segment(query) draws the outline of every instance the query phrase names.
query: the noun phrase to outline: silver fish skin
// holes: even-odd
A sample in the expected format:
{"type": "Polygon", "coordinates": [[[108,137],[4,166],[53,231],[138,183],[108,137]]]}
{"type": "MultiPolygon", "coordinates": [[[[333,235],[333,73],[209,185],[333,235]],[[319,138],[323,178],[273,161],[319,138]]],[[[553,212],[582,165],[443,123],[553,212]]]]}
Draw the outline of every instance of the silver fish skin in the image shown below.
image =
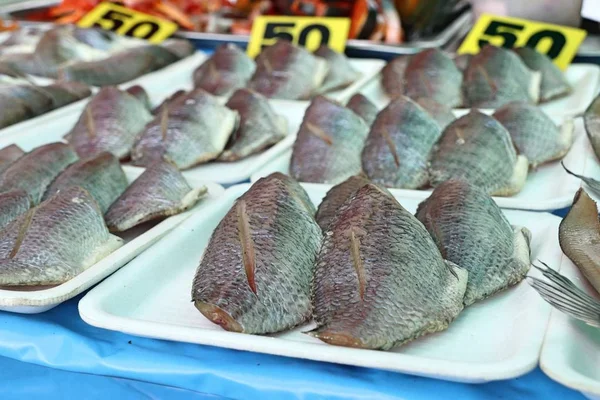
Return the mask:
{"type": "Polygon", "coordinates": [[[434,100],[430,98],[418,98],[413,100],[429,113],[438,124],[442,130],[448,125],[456,119],[456,118],[451,108],[434,100]]]}
{"type": "Polygon", "coordinates": [[[510,103],[498,109],[492,116],[497,120],[507,129],[518,152],[527,158],[531,167],[535,169],[539,165],[562,158],[567,154],[573,142],[574,123],[572,119],[566,120],[560,128],[537,106],[526,103],[510,103]]]}
{"type": "Polygon", "coordinates": [[[369,129],[363,119],[343,106],[322,96],[316,96],[306,111],[295,142],[293,148],[290,166],[290,175],[300,182],[307,182],[337,184],[351,176],[362,172],[360,154],[369,129]]]}
{"type": "Polygon", "coordinates": [[[218,159],[220,161],[235,161],[259,152],[281,141],[287,134],[288,128],[286,119],[275,112],[269,103],[268,99],[256,92],[246,89],[238,89],[230,98],[226,104],[227,107],[238,112],[240,117],[240,120],[237,128],[231,136],[225,149],[218,159]]]}
{"type": "Polygon", "coordinates": [[[236,128],[239,120],[239,115],[237,111],[231,110],[220,103],[217,98],[201,89],[194,89],[193,91],[178,97],[162,108],[159,114],[147,125],[134,144],[131,156],[134,164],[140,166],[146,166],[161,160],[165,160],[173,163],[180,169],[184,169],[216,159],[223,151],[230,137],[236,128]]]}
{"type": "Polygon", "coordinates": [[[319,93],[325,93],[346,88],[361,78],[362,74],[354,68],[347,57],[343,53],[339,53],[331,49],[327,45],[323,44],[314,52],[315,55],[326,60],[329,66],[329,69],[322,85],[317,91],[319,93]]]}
{"type": "Polygon", "coordinates": [[[199,188],[191,188],[179,170],[169,162],[159,162],[147,167],[145,171],[126,189],[110,207],[105,215],[106,222],[111,232],[122,232],[142,223],[149,221],[166,217],[184,212],[194,206],[207,192],[207,188],[203,186],[199,188]]]}
{"type": "Polygon", "coordinates": [[[90,89],[87,85],[77,82],[58,82],[56,83],[40,87],[41,91],[49,96],[52,100],[52,108],[59,108],[85,98],[89,97],[92,93],[90,89]]]}
{"type": "Polygon", "coordinates": [[[71,187],[76,186],[83,188],[96,200],[100,209],[103,214],[107,211],[110,206],[128,187],[128,181],[118,159],[112,153],[104,152],[90,158],[80,160],[67,167],[52,183],[45,192],[43,200],[49,199],[57,193],[65,190],[71,187]]]}
{"type": "Polygon", "coordinates": [[[7,192],[19,189],[25,190],[30,196],[36,206],[41,200],[46,189],[59,174],[68,166],[77,161],[78,157],[71,147],[63,143],[51,143],[39,147],[21,157],[9,166],[0,176],[0,193],[7,192]]]}
{"type": "Polygon", "coordinates": [[[67,140],[76,150],[80,157],[92,157],[106,151],[111,153],[120,159],[128,158],[137,136],[152,119],[152,116],[144,104],[132,95],[115,87],[108,87],[100,90],[87,105],[76,124],[67,136],[67,140]]]}
{"type": "Polygon", "coordinates": [[[321,243],[321,230],[313,218],[314,208],[307,194],[297,182],[283,174],[275,173],[259,180],[244,194],[238,199],[213,232],[195,275],[192,288],[192,300],[200,312],[211,321],[229,331],[253,334],[263,334],[284,331],[307,321],[311,315],[311,289],[316,255],[321,243]]]}
{"type": "Polygon", "coordinates": [[[386,64],[381,72],[381,84],[386,94],[392,99],[405,94],[405,71],[411,56],[405,55],[401,55],[386,64]]]}
{"type": "Polygon", "coordinates": [[[18,145],[13,144],[0,149],[0,174],[6,170],[10,165],[21,157],[26,154],[18,145]]]}
{"type": "Polygon", "coordinates": [[[256,66],[253,60],[247,56],[243,50],[234,44],[230,43],[221,45],[215,50],[214,54],[194,71],[193,78],[195,87],[201,88],[212,94],[219,96],[228,96],[236,90],[245,86],[255,72],[256,66]]]}
{"type": "Polygon", "coordinates": [[[127,91],[126,92],[130,94],[142,102],[149,111],[152,110],[152,107],[150,99],[147,92],[146,91],[142,86],[138,85],[134,85],[125,90],[127,91]]]}
{"type": "Polygon", "coordinates": [[[323,231],[326,231],[329,225],[337,213],[340,207],[362,187],[372,182],[363,173],[352,176],[343,182],[332,187],[327,193],[318,207],[315,217],[317,222],[323,231]]]}
{"type": "Polygon", "coordinates": [[[437,245],[443,257],[468,271],[468,281],[463,303],[468,306],[520,282],[524,279],[530,267],[530,251],[531,233],[526,227],[512,227],[501,210],[488,194],[476,186],[460,180],[449,180],[436,187],[428,199],[422,202],[417,209],[416,216],[429,232],[437,245]]]}
{"type": "Polygon", "coordinates": [[[362,118],[368,126],[371,126],[373,122],[374,122],[379,110],[377,108],[370,100],[363,95],[358,93],[351,97],[346,105],[346,107],[354,112],[362,118]]]}
{"type": "Polygon", "coordinates": [[[454,63],[450,58],[437,48],[431,48],[411,56],[404,73],[404,94],[408,97],[414,99],[425,97],[430,98],[439,103],[454,107],[460,106],[463,102],[462,97],[462,80],[463,76],[454,63]]]}
{"type": "Polygon", "coordinates": [[[263,50],[256,59],[256,70],[247,87],[260,93],[269,98],[293,100],[302,100],[309,99],[322,85],[329,69],[327,61],[314,55],[302,48],[295,46],[286,40],[280,40],[263,50]]]}
{"type": "Polygon", "coordinates": [[[430,182],[432,186],[436,186],[447,180],[454,178],[461,179],[478,186],[491,195],[510,196],[519,192],[525,184],[529,167],[527,157],[517,154],[508,131],[495,119],[478,111],[471,111],[470,113],[456,120],[445,128],[431,158],[430,175],[430,182]]]}
{"type": "Polygon", "coordinates": [[[20,216],[0,232],[0,286],[32,286],[61,284],[71,279],[122,246],[124,240],[110,234],[107,229],[98,206],[94,200],[83,188],[71,187],[28,211],[20,216]]]}
{"type": "Polygon", "coordinates": [[[386,192],[372,184],[366,184],[341,206],[326,231],[316,263],[313,298],[313,315],[318,327],[308,334],[330,344],[360,348],[387,350],[424,335],[446,329],[463,308],[463,298],[467,283],[467,272],[444,260],[432,239],[421,223],[386,192]]]}
{"type": "Polygon", "coordinates": [[[530,70],[541,72],[540,102],[545,102],[569,95],[573,91],[564,74],[552,61],[549,57],[529,47],[522,47],[513,49],[519,56],[530,70]]]}
{"type": "Polygon", "coordinates": [[[585,112],[583,117],[584,119],[584,124],[587,136],[598,159],[600,160],[600,95],[598,95],[592,102],[585,112]]]}
{"type": "Polygon", "coordinates": [[[0,193],[0,229],[2,229],[15,219],[29,210],[33,205],[30,197],[25,190],[16,190],[4,193],[0,193]]]}
{"type": "Polygon", "coordinates": [[[541,79],[541,73],[530,70],[518,56],[512,51],[490,45],[485,45],[480,52],[472,57],[464,74],[463,87],[466,105],[475,108],[497,108],[513,101],[521,101],[533,103],[537,103],[539,99],[541,79]]]}
{"type": "Polygon", "coordinates": [[[404,96],[399,96],[380,112],[372,126],[362,152],[362,167],[366,174],[373,182],[387,187],[411,189],[417,189],[427,184],[429,179],[428,172],[428,164],[433,147],[440,137],[442,132],[437,122],[421,107],[410,99],[404,96]]]}

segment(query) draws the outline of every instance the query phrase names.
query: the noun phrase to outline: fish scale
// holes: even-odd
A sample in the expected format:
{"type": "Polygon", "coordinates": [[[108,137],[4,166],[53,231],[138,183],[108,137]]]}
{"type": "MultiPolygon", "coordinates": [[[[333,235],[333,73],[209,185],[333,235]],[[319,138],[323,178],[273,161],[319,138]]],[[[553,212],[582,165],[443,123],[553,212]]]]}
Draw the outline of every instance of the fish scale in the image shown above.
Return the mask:
{"type": "Polygon", "coordinates": [[[534,49],[529,47],[522,47],[513,49],[528,67],[532,70],[541,72],[540,102],[545,102],[568,95],[572,92],[572,88],[566,79],[564,74],[552,61],[547,55],[540,53],[534,49]]]}
{"type": "Polygon", "coordinates": [[[21,157],[26,154],[18,145],[13,144],[0,149],[0,174],[5,170],[14,162],[21,157]]]}
{"type": "Polygon", "coordinates": [[[20,215],[28,211],[33,205],[30,197],[26,191],[22,190],[16,190],[0,194],[0,228],[1,230],[20,215]]]}
{"type": "Polygon", "coordinates": [[[354,112],[361,117],[365,121],[368,126],[371,126],[375,119],[378,113],[378,109],[370,100],[360,93],[356,93],[351,97],[346,106],[346,107],[354,112]]]}
{"type": "Polygon", "coordinates": [[[339,184],[332,187],[327,193],[318,207],[315,217],[320,227],[325,231],[341,206],[346,200],[356,193],[358,189],[370,182],[366,175],[360,174],[351,177],[339,184]]]}
{"type": "Polygon", "coordinates": [[[339,53],[333,50],[323,43],[314,53],[317,56],[327,60],[329,66],[329,70],[326,75],[322,86],[318,89],[318,93],[324,93],[336,90],[339,90],[351,85],[363,75],[355,69],[343,53],[339,53]]]}
{"type": "Polygon", "coordinates": [[[381,71],[381,84],[386,94],[392,99],[404,94],[405,86],[406,83],[404,74],[410,58],[408,55],[402,55],[387,63],[381,71]]]}

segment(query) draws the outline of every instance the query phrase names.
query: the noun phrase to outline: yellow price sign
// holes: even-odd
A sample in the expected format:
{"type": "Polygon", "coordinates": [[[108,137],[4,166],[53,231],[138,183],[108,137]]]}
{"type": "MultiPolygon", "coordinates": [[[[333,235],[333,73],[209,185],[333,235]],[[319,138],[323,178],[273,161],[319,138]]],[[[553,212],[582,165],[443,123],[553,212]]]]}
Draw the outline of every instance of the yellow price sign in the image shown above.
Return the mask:
{"type": "Polygon", "coordinates": [[[260,52],[263,47],[271,45],[280,39],[287,40],[295,44],[306,48],[310,51],[314,51],[322,44],[328,45],[331,49],[341,53],[345,50],[346,42],[350,26],[350,22],[349,18],[315,17],[271,16],[262,16],[255,19],[253,23],[251,35],[246,53],[251,57],[256,57],[260,52]]]}
{"type": "Polygon", "coordinates": [[[489,43],[496,46],[508,48],[528,46],[550,57],[559,68],[565,70],[576,54],[579,47],[586,35],[585,30],[558,25],[516,18],[499,16],[488,14],[482,14],[458,50],[458,54],[475,54],[485,45],[489,43]]]}
{"type": "Polygon", "coordinates": [[[102,2],[87,14],[78,22],[78,26],[85,28],[95,27],[111,31],[121,35],[134,37],[147,40],[152,43],[159,43],[163,41],[175,32],[179,28],[176,23],[133,10],[110,2],[102,2]]]}

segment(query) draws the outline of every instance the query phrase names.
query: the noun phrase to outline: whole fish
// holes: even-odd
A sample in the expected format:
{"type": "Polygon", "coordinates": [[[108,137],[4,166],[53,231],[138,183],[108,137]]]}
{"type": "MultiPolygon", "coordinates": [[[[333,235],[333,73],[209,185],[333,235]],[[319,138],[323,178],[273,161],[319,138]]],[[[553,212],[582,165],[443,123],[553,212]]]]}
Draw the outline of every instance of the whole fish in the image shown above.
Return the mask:
{"type": "Polygon", "coordinates": [[[421,107],[410,99],[404,96],[399,96],[380,112],[372,126],[362,152],[362,166],[368,177],[374,182],[387,187],[416,189],[428,184],[428,165],[431,152],[442,132],[437,122],[421,107]]]}
{"type": "Polygon", "coordinates": [[[600,95],[598,95],[592,102],[586,110],[583,117],[586,133],[590,142],[595,153],[597,158],[600,160],[600,95]]]}
{"type": "Polygon", "coordinates": [[[236,90],[245,86],[252,76],[256,68],[254,61],[246,55],[244,51],[234,44],[230,43],[218,46],[212,56],[208,59],[194,71],[193,78],[195,87],[201,88],[212,94],[219,96],[228,96],[236,90]]]}
{"type": "Polygon", "coordinates": [[[467,272],[444,259],[423,225],[390,195],[373,184],[366,184],[341,206],[327,229],[316,263],[313,298],[313,315],[318,327],[308,334],[330,344],[361,348],[387,350],[424,335],[446,329],[463,308],[463,298],[467,283],[467,272]]]}
{"type": "Polygon", "coordinates": [[[541,76],[540,72],[530,70],[518,56],[512,51],[490,45],[485,45],[480,52],[472,57],[464,74],[463,88],[466,104],[471,107],[484,108],[497,108],[513,101],[521,101],[533,103],[537,103],[539,99],[541,76]]]}
{"type": "Polygon", "coordinates": [[[349,109],[353,111],[358,115],[365,121],[368,126],[371,126],[375,119],[378,113],[377,107],[367,98],[363,94],[357,93],[351,97],[346,106],[349,109]]]}
{"type": "Polygon", "coordinates": [[[530,47],[522,47],[513,49],[530,69],[541,73],[540,102],[546,102],[551,100],[569,95],[572,91],[571,87],[562,71],[557,67],[547,55],[541,53],[530,47]]]}
{"type": "Polygon", "coordinates": [[[392,99],[404,94],[405,86],[406,83],[404,74],[410,58],[408,55],[401,55],[386,64],[381,72],[381,84],[386,94],[392,99]]]}
{"type": "Polygon", "coordinates": [[[264,334],[287,330],[308,320],[311,315],[311,286],[316,255],[321,243],[321,232],[313,217],[314,207],[305,191],[292,179],[279,173],[275,173],[256,181],[249,190],[238,199],[213,232],[195,275],[192,288],[192,300],[197,308],[207,319],[229,331],[253,334],[264,334]]]}
{"type": "Polygon", "coordinates": [[[454,178],[462,179],[481,188],[491,195],[508,196],[518,193],[525,184],[529,167],[527,158],[522,155],[517,155],[509,133],[500,123],[493,118],[478,111],[471,111],[470,113],[456,120],[445,128],[433,154],[430,169],[430,181],[432,186],[436,186],[447,180],[454,178]]]}
{"type": "Polygon", "coordinates": [[[89,102],[75,125],[67,136],[67,139],[81,157],[91,157],[106,151],[110,152],[120,159],[124,159],[129,155],[138,134],[142,132],[147,123],[152,120],[152,116],[143,103],[129,93],[122,91],[115,87],[108,87],[100,90],[89,102]]]}
{"type": "Polygon", "coordinates": [[[535,169],[539,165],[562,158],[569,150],[573,142],[574,123],[572,119],[566,120],[560,129],[540,108],[527,103],[510,103],[498,109],[492,116],[497,120],[507,129],[518,152],[527,158],[531,167],[535,169]]]}
{"type": "Polygon", "coordinates": [[[462,105],[462,74],[451,59],[440,50],[436,48],[431,48],[411,56],[404,73],[404,94],[408,97],[414,99],[425,97],[429,98],[439,103],[444,104],[450,107],[456,107],[462,105]]]}
{"type": "Polygon", "coordinates": [[[207,192],[207,188],[203,186],[199,188],[191,188],[179,170],[173,165],[167,162],[159,162],[147,167],[145,171],[126,189],[110,207],[105,215],[106,222],[111,232],[122,232],[142,223],[149,221],[166,217],[184,212],[194,206],[207,192]]]}
{"type": "Polygon", "coordinates": [[[275,144],[284,138],[287,134],[287,120],[280,115],[276,114],[269,103],[268,99],[256,92],[246,89],[237,89],[226,104],[228,108],[239,112],[240,120],[237,129],[231,136],[225,149],[218,159],[221,161],[235,161],[259,152],[266,148],[275,144]]]}
{"type": "Polygon", "coordinates": [[[150,99],[147,92],[146,91],[142,86],[138,85],[135,85],[130,87],[125,91],[130,94],[136,98],[144,104],[147,110],[151,111],[152,107],[150,99]]]}
{"type": "Polygon", "coordinates": [[[325,232],[341,206],[358,191],[358,189],[372,182],[363,173],[352,176],[343,182],[332,187],[327,193],[318,207],[315,218],[321,229],[325,232]]]}
{"type": "Polygon", "coordinates": [[[86,85],[78,82],[59,82],[41,87],[40,88],[42,92],[50,97],[52,101],[52,108],[59,108],[90,96],[91,92],[90,88],[86,85]]]}
{"type": "Polygon", "coordinates": [[[342,53],[336,52],[323,43],[314,53],[315,55],[324,59],[327,61],[329,68],[322,85],[317,91],[320,93],[326,93],[331,91],[343,89],[351,85],[359,79],[361,78],[362,74],[354,68],[347,57],[342,53]]]}
{"type": "Polygon", "coordinates": [[[28,211],[33,205],[30,197],[25,190],[15,190],[4,193],[0,193],[0,229],[2,229],[19,216],[28,211]]]}
{"type": "Polygon", "coordinates": [[[430,98],[418,98],[413,100],[429,113],[438,124],[442,130],[448,125],[456,119],[456,118],[451,108],[434,100],[430,98]]]}
{"type": "Polygon", "coordinates": [[[196,89],[183,96],[178,97],[163,107],[160,113],[145,128],[136,141],[132,151],[132,160],[135,165],[146,166],[161,160],[166,160],[172,162],[180,169],[184,169],[216,159],[223,151],[238,122],[239,114],[221,104],[218,99],[201,89],[196,89]]]}
{"type": "Polygon", "coordinates": [[[18,145],[13,144],[0,149],[0,174],[6,170],[11,164],[21,157],[26,154],[18,145]]]}
{"type": "Polygon", "coordinates": [[[39,147],[21,157],[11,164],[0,176],[0,193],[21,189],[26,191],[32,199],[34,205],[37,205],[41,200],[46,189],[59,174],[68,166],[78,160],[77,155],[69,145],[62,143],[51,143],[39,147]]]}
{"type": "Polygon", "coordinates": [[[256,59],[256,70],[248,84],[248,88],[252,89],[270,98],[297,100],[309,99],[323,83],[329,69],[327,61],[310,53],[304,49],[296,46],[285,40],[280,40],[263,50],[256,59]]]}
{"type": "Polygon", "coordinates": [[[343,106],[322,96],[317,96],[312,101],[306,111],[295,142],[293,148],[290,165],[290,175],[300,182],[307,182],[337,184],[362,171],[360,155],[368,132],[368,128],[363,119],[343,106]]]}
{"type": "Polygon", "coordinates": [[[45,192],[43,200],[49,199],[57,193],[74,186],[78,186],[86,190],[97,202],[102,214],[106,212],[110,206],[128,187],[128,181],[118,159],[110,153],[103,152],[98,155],[90,158],[80,160],[67,167],[52,183],[45,192]]]}
{"type": "Polygon", "coordinates": [[[61,284],[71,279],[122,246],[124,240],[110,234],[107,229],[98,206],[93,198],[83,188],[71,187],[28,211],[20,216],[0,232],[0,286],[32,286],[61,284]]]}
{"type": "Polygon", "coordinates": [[[531,232],[525,227],[512,227],[499,207],[485,191],[476,186],[460,180],[449,180],[436,187],[430,197],[421,203],[417,209],[416,216],[429,232],[445,260],[449,260],[468,271],[468,281],[463,304],[468,306],[520,282],[526,275],[530,267],[530,252],[531,232]]]}

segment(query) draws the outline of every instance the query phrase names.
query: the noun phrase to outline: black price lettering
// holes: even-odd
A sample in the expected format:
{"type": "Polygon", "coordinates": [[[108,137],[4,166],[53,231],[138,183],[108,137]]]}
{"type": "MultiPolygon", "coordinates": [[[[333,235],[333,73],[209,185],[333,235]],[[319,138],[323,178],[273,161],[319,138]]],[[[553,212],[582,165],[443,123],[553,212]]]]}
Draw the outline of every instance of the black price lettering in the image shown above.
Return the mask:
{"type": "Polygon", "coordinates": [[[160,27],[156,22],[150,21],[140,21],[132,26],[125,34],[125,35],[139,38],[144,39],[150,39],[155,33],[159,31],[160,27]]]}
{"type": "Polygon", "coordinates": [[[118,11],[112,10],[107,10],[93,26],[98,27],[112,31],[117,31],[126,21],[132,17],[132,15],[118,11]],[[109,22],[111,26],[107,26],[100,22],[109,22]]]}
{"type": "Polygon", "coordinates": [[[558,57],[566,44],[566,37],[561,32],[552,30],[542,30],[532,35],[527,42],[526,46],[533,48],[537,48],[540,42],[542,42],[546,40],[550,40],[552,44],[546,53],[546,55],[552,59],[554,59],[558,57]]]}
{"type": "Polygon", "coordinates": [[[316,31],[319,32],[321,40],[319,44],[328,44],[330,37],[330,33],[329,29],[325,26],[320,24],[311,24],[303,28],[300,34],[298,42],[299,46],[306,46],[307,40],[310,34],[316,31]]]}
{"type": "MultiPolygon", "coordinates": [[[[501,47],[510,48],[514,47],[517,40],[517,36],[514,31],[518,32],[523,30],[524,26],[519,24],[515,24],[492,20],[484,32],[485,35],[491,36],[502,37],[503,41],[501,47]]],[[[480,48],[489,43],[489,41],[485,39],[480,39],[479,44],[480,48]]]]}
{"type": "Polygon", "coordinates": [[[281,39],[286,40],[292,42],[294,38],[292,34],[286,31],[289,29],[293,29],[296,23],[282,23],[270,22],[272,23],[267,23],[265,27],[265,31],[263,37],[265,39],[281,39]]]}

